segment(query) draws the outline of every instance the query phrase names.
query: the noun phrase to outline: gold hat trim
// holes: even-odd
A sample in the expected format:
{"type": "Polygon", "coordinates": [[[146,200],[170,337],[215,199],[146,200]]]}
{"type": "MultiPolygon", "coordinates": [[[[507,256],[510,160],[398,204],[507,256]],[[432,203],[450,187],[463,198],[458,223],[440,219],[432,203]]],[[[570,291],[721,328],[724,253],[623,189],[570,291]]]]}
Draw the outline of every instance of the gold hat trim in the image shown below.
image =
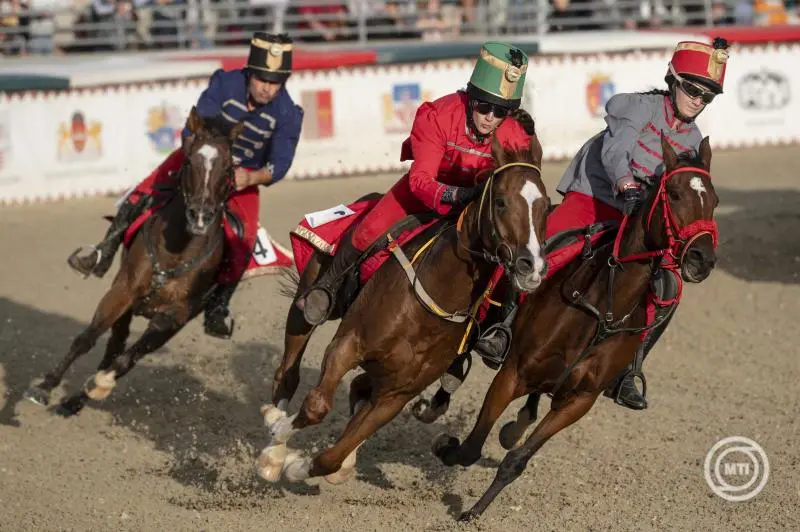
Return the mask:
{"type": "Polygon", "coordinates": [[[520,67],[517,67],[491,54],[486,48],[482,47],[480,53],[481,58],[495,68],[504,72],[499,88],[500,94],[499,96],[505,99],[511,99],[515,92],[519,81],[527,71],[529,64],[525,64],[520,67]]]}

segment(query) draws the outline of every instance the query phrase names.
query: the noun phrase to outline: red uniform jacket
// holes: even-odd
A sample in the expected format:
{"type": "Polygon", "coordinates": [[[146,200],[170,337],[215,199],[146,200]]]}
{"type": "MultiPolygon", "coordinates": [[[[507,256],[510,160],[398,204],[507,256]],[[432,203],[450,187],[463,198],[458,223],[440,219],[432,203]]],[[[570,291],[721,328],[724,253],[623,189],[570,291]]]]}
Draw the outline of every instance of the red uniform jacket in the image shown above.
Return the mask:
{"type": "MultiPolygon", "coordinates": [[[[483,143],[474,140],[469,136],[466,118],[468,95],[460,91],[429,102],[423,103],[417,112],[410,136],[404,141],[401,151],[401,161],[413,160],[409,172],[400,179],[362,220],[353,235],[353,246],[363,251],[387,232],[390,227],[408,215],[434,210],[444,216],[453,206],[442,202],[442,195],[449,186],[469,187],[476,186],[478,173],[494,166],[490,139],[483,143]]],[[[510,117],[505,119],[495,133],[506,148],[529,148],[530,137],[516,120],[510,117]]],[[[480,180],[488,179],[488,174],[484,174],[480,180]]]]}

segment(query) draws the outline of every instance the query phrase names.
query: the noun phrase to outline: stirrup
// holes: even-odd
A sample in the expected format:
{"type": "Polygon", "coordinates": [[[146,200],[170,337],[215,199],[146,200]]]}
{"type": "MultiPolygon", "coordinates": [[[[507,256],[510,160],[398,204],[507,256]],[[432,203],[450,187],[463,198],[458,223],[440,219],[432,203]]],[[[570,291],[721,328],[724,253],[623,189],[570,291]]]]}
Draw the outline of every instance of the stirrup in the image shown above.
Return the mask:
{"type": "Polygon", "coordinates": [[[616,404],[623,406],[627,406],[620,398],[621,391],[623,383],[628,378],[632,379],[635,387],[635,379],[639,378],[642,384],[642,390],[640,394],[645,402],[646,403],[647,384],[646,379],[642,371],[631,369],[620,378],[615,388],[612,396],[616,404]]]}
{"type": "Polygon", "coordinates": [[[496,323],[488,328],[480,337],[470,352],[481,357],[484,363],[492,369],[497,369],[502,365],[508,354],[513,336],[510,327],[504,323],[496,323]],[[499,336],[504,344],[500,353],[486,352],[476,349],[481,342],[496,342],[499,336]]]}
{"type": "Polygon", "coordinates": [[[92,275],[102,259],[102,251],[98,246],[92,245],[84,245],[73,252],[68,258],[68,264],[72,271],[86,279],[91,275],[92,275]],[[70,259],[77,258],[82,255],[90,253],[90,252],[95,254],[96,256],[93,267],[85,274],[79,271],[71,264],[70,259]]]}

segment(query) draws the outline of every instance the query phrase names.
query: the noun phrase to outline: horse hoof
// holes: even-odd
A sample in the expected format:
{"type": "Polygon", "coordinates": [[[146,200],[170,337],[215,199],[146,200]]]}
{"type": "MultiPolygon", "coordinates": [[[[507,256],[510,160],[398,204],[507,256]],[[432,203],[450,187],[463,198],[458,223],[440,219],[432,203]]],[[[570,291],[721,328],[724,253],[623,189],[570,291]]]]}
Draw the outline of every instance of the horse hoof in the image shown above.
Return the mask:
{"type": "Polygon", "coordinates": [[[290,482],[298,482],[306,480],[309,476],[311,465],[311,461],[302,457],[299,453],[291,453],[286,458],[283,473],[284,477],[290,482]]]}
{"type": "Polygon", "coordinates": [[[434,441],[432,445],[432,452],[438,457],[447,465],[454,465],[444,458],[459,447],[460,441],[456,438],[445,433],[441,433],[434,441]]]}
{"type": "Polygon", "coordinates": [[[520,434],[515,430],[516,423],[512,421],[504,425],[501,429],[499,435],[499,440],[502,447],[506,450],[511,450],[515,448],[520,438],[520,434]]]}
{"type": "Polygon", "coordinates": [[[345,483],[351,479],[354,475],[355,469],[353,468],[346,468],[342,467],[337,471],[324,477],[327,482],[333,485],[337,485],[345,483]]]}
{"type": "Polygon", "coordinates": [[[428,424],[436,420],[439,416],[435,415],[431,408],[431,403],[426,399],[421,398],[412,405],[411,411],[413,416],[419,421],[428,424]]]}
{"type": "Polygon", "coordinates": [[[259,475],[265,480],[269,482],[277,482],[280,478],[288,451],[287,445],[281,445],[269,446],[262,450],[257,462],[257,470],[259,475]]]}
{"type": "Polygon", "coordinates": [[[462,513],[459,518],[458,521],[462,523],[471,523],[477,520],[478,516],[471,511],[467,511],[467,512],[462,513]]]}
{"type": "Polygon", "coordinates": [[[272,460],[268,458],[266,460],[262,455],[257,462],[257,472],[261,478],[268,482],[275,483],[280,479],[283,467],[283,463],[276,463],[272,460]]]}
{"type": "Polygon", "coordinates": [[[27,388],[23,394],[24,398],[32,402],[45,407],[49,405],[49,392],[37,387],[27,388]]]}
{"type": "Polygon", "coordinates": [[[273,404],[268,404],[261,407],[260,411],[264,419],[265,426],[270,429],[274,423],[287,416],[287,413],[279,408],[273,404]]]}
{"type": "Polygon", "coordinates": [[[53,411],[54,415],[57,415],[64,418],[68,418],[72,417],[76,415],[80,412],[81,408],[77,408],[71,405],[66,405],[63,403],[57,406],[53,411]]]}

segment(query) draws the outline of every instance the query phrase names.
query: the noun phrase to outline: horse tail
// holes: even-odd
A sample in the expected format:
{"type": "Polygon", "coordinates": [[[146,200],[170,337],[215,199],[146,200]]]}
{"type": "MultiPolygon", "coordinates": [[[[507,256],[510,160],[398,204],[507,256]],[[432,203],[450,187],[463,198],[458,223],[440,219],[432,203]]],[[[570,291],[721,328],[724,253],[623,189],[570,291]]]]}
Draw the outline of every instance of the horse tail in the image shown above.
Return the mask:
{"type": "Polygon", "coordinates": [[[279,278],[280,290],[279,289],[280,294],[292,299],[294,299],[299,288],[300,280],[300,273],[292,266],[290,267],[283,267],[280,279],[279,278]]]}
{"type": "Polygon", "coordinates": [[[532,117],[527,111],[521,108],[517,108],[512,111],[510,115],[513,118],[519,123],[527,134],[532,136],[536,134],[535,125],[534,119],[532,117]]]}

